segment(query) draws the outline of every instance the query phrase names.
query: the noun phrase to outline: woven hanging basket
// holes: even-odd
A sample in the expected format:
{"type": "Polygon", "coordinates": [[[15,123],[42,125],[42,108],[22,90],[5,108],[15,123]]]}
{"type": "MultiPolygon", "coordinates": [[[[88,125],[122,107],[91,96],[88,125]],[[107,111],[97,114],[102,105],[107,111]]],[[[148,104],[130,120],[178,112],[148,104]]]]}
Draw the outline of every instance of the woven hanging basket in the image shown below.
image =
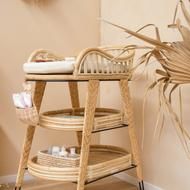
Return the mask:
{"type": "Polygon", "coordinates": [[[17,108],[16,109],[16,113],[20,121],[21,121],[26,124],[31,125],[37,125],[39,120],[39,116],[37,111],[36,106],[34,106],[30,108],[23,108],[25,109],[17,108]]]}

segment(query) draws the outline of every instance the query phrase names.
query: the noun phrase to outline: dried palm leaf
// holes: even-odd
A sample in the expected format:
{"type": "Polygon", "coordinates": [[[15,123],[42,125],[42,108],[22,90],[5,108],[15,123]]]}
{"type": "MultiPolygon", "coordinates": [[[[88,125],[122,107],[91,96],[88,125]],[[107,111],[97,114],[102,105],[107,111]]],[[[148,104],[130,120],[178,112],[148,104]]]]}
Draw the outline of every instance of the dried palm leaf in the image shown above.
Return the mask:
{"type": "MultiPolygon", "coordinates": [[[[189,158],[190,158],[190,132],[183,126],[182,117],[182,103],[181,90],[179,90],[180,116],[177,115],[172,105],[172,94],[180,85],[190,83],[190,31],[188,27],[182,25],[180,19],[176,19],[179,5],[188,24],[190,27],[190,14],[186,8],[184,2],[181,0],[176,7],[173,22],[169,27],[172,28],[176,28],[182,36],[182,41],[172,42],[162,42],[160,38],[159,31],[157,27],[155,27],[156,35],[156,39],[147,36],[139,33],[143,29],[148,26],[154,26],[153,24],[149,24],[143,27],[135,32],[125,27],[103,20],[105,22],[122,30],[130,35],[135,37],[148,43],[152,45],[152,49],[140,57],[140,64],[145,64],[146,66],[149,62],[151,57],[155,58],[159,62],[163,70],[157,69],[155,71],[159,77],[153,84],[151,84],[147,90],[144,101],[143,106],[145,106],[145,102],[148,92],[158,86],[159,92],[159,107],[157,116],[155,132],[159,131],[159,135],[160,137],[164,124],[164,120],[163,109],[170,116],[171,120],[183,147],[189,158]],[[162,124],[159,128],[159,121],[162,124]],[[169,89],[169,95],[167,92],[169,89]],[[170,88],[171,84],[173,86],[170,88]]],[[[143,128],[143,140],[144,138],[144,126],[143,128]]]]}

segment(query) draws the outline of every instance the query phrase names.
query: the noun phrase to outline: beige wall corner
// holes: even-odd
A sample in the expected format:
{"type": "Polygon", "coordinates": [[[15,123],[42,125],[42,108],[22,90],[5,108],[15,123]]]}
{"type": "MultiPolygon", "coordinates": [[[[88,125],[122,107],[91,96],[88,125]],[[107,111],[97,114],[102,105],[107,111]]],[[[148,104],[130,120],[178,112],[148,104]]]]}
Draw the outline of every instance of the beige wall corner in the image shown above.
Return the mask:
{"type": "MultiPolygon", "coordinates": [[[[99,45],[99,22],[97,19],[99,16],[99,0],[83,0],[77,1],[71,0],[67,1],[63,0],[54,0],[53,3],[42,6],[35,6],[27,4],[20,0],[11,1],[0,1],[0,77],[0,92],[1,90],[0,100],[1,104],[0,109],[0,176],[10,175],[16,173],[25,129],[17,119],[11,97],[13,93],[21,90],[24,75],[22,69],[22,65],[27,59],[30,54],[33,50],[41,48],[53,50],[55,52],[68,56],[76,55],[81,49],[88,47],[95,47],[99,45]]],[[[74,133],[57,132],[48,130],[38,129],[35,136],[32,150],[32,154],[35,154],[37,150],[46,148],[51,145],[69,145],[77,142],[74,133]]],[[[56,83],[58,84],[48,84],[48,86],[42,108],[44,110],[70,107],[69,92],[66,84],[56,83]]],[[[85,89],[85,84],[80,85],[81,95],[84,95],[85,89]]],[[[84,104],[84,96],[80,99],[84,104]]]]}
{"type": "MultiPolygon", "coordinates": [[[[145,136],[144,147],[142,151],[143,165],[145,180],[146,181],[159,187],[165,190],[177,190],[181,189],[185,190],[189,190],[190,184],[189,178],[190,172],[190,161],[186,156],[173,127],[168,118],[160,140],[158,138],[154,138],[154,129],[158,106],[157,91],[153,90],[148,97],[145,115],[145,136]]],[[[167,28],[167,25],[172,22],[173,16],[177,1],[169,0],[165,1],[165,0],[154,1],[150,0],[101,0],[101,17],[112,22],[128,27],[129,29],[136,30],[140,27],[149,23],[155,23],[160,29],[161,37],[163,41],[174,41],[180,39],[177,32],[167,28]]],[[[141,143],[142,131],[142,104],[148,81],[145,73],[143,74],[139,80],[131,82],[131,92],[134,106],[136,127],[138,131],[138,135],[141,143]]],[[[127,34],[118,29],[101,22],[101,45],[114,44],[144,44],[142,41],[133,38],[126,39],[127,34]]],[[[100,102],[101,106],[121,108],[120,98],[118,84],[112,82],[102,84],[101,89],[101,97],[100,102]]],[[[101,135],[101,142],[106,144],[109,143],[122,146],[127,148],[129,144],[127,138],[127,129],[123,129],[119,131],[110,132],[110,134],[101,135]]],[[[183,94],[184,124],[189,130],[189,106],[190,100],[189,96],[190,90],[190,86],[183,86],[183,94]]],[[[154,30],[150,28],[143,31],[142,33],[155,37],[154,30]]],[[[174,94],[175,107],[178,108],[178,100],[174,94]]],[[[181,17],[181,13],[179,13],[179,17],[181,17]]]]}

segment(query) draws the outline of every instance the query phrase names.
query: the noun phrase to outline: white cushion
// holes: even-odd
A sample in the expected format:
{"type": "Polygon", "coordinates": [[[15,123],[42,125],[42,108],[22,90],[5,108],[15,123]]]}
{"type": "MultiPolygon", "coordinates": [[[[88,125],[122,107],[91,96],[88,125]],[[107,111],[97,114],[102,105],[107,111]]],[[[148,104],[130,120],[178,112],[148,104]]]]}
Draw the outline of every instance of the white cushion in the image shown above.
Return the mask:
{"type": "Polygon", "coordinates": [[[64,73],[68,74],[73,73],[74,69],[75,60],[73,59],[66,59],[62,61],[44,62],[30,62],[26,63],[23,65],[23,69],[25,73],[38,74],[47,74],[60,73],[64,73]]]}

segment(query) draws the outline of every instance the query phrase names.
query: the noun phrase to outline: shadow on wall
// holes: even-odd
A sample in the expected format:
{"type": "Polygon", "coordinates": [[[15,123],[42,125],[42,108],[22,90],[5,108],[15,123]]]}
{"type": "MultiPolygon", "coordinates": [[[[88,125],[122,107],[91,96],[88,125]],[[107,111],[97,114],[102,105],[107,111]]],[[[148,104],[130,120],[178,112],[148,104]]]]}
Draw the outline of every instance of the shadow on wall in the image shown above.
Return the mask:
{"type": "Polygon", "coordinates": [[[55,1],[49,0],[21,0],[24,2],[29,5],[33,5],[41,7],[48,6],[54,2],[56,1],[54,0],[55,1]]]}
{"type": "Polygon", "coordinates": [[[9,168],[15,168],[15,164],[18,163],[19,159],[19,152],[15,151],[17,150],[15,146],[11,140],[9,138],[3,129],[2,125],[0,125],[0,164],[0,176],[3,175],[7,175],[13,172],[7,170],[7,165],[9,165],[9,168]],[[7,171],[5,172],[2,175],[1,171],[7,171]],[[4,148],[4,145],[6,145],[6,148],[4,148]]]}

